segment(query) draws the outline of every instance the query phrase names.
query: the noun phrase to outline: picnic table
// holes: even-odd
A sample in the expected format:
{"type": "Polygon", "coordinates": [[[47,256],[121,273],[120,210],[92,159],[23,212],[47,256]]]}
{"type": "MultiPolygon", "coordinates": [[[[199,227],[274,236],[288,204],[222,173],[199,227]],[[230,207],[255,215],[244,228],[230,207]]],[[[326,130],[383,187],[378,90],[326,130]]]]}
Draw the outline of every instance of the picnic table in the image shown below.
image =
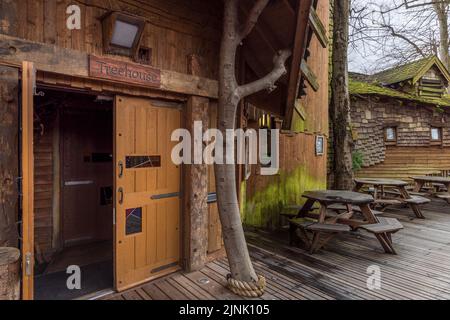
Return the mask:
{"type": "Polygon", "coordinates": [[[432,184],[436,187],[430,191],[431,195],[432,195],[445,200],[450,204],[450,178],[446,177],[432,176],[412,176],[411,178],[415,181],[415,185],[414,192],[420,193],[424,187],[424,185],[428,183],[432,184]],[[440,186],[444,186],[447,191],[439,192],[440,186]]]}
{"type": "Polygon", "coordinates": [[[316,252],[335,236],[340,233],[362,228],[375,235],[382,246],[386,253],[395,254],[395,250],[392,243],[391,234],[403,228],[397,219],[378,217],[374,214],[369,205],[374,201],[373,197],[365,194],[348,191],[325,190],[323,191],[310,191],[302,194],[307,200],[304,206],[300,208],[296,217],[289,219],[290,233],[290,245],[294,244],[295,240],[301,240],[309,250],[311,254],[316,252]],[[335,205],[341,205],[346,209],[333,215],[330,209],[335,205]],[[318,213],[312,212],[312,208],[317,201],[320,205],[318,213]],[[357,212],[352,206],[358,206],[362,217],[358,219],[356,218],[357,212]]]}
{"type": "Polygon", "coordinates": [[[406,204],[410,206],[417,218],[423,219],[425,218],[418,205],[429,203],[430,199],[420,196],[410,194],[407,189],[408,183],[402,180],[370,178],[358,178],[354,180],[356,184],[354,191],[359,192],[363,186],[374,186],[374,192],[373,196],[375,200],[373,205],[380,205],[383,209],[390,205],[399,204],[406,204]],[[394,190],[387,190],[388,187],[394,190]]]}

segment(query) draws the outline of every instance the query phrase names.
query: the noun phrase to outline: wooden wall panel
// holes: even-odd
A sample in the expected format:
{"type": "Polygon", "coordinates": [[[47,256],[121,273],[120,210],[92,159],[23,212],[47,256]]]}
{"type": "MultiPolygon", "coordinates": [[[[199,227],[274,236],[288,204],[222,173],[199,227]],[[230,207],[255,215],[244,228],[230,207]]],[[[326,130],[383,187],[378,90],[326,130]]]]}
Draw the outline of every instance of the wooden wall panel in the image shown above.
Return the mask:
{"type": "Polygon", "coordinates": [[[53,197],[53,132],[53,118],[41,118],[41,121],[34,123],[38,130],[35,131],[35,141],[34,145],[35,185],[34,195],[35,199],[35,245],[38,261],[46,260],[52,252],[53,218],[53,205],[52,201],[53,197]]]}
{"type": "MultiPolygon", "coordinates": [[[[313,34],[309,48],[310,54],[307,60],[308,66],[315,75],[320,86],[318,91],[314,91],[312,87],[305,81],[306,89],[306,96],[303,96],[300,102],[304,109],[306,116],[303,126],[301,126],[301,131],[312,133],[319,133],[328,136],[328,110],[329,88],[328,84],[329,70],[329,50],[326,48],[324,49],[317,37],[313,34]]],[[[327,30],[329,25],[329,1],[323,0],[319,0],[317,7],[317,13],[327,30]]],[[[294,122],[300,120],[299,116],[294,110],[294,122]]],[[[296,130],[295,126],[295,123],[292,129],[296,130]]]]}
{"type": "MultiPolygon", "coordinates": [[[[24,39],[56,45],[60,47],[82,51],[102,56],[102,42],[101,17],[112,9],[121,10],[144,17],[147,21],[141,45],[152,49],[152,65],[158,68],[187,74],[186,55],[195,54],[204,58],[205,70],[209,70],[208,78],[217,78],[217,66],[221,26],[221,1],[190,1],[188,5],[184,0],[172,0],[168,1],[158,0],[143,1],[137,0],[126,0],[110,2],[101,0],[83,1],[74,2],[70,0],[20,0],[18,4],[18,36],[24,39]],[[67,7],[73,4],[79,5],[81,12],[81,30],[68,30],[66,26],[67,12],[67,7]]],[[[129,60],[128,58],[115,56],[116,59],[129,60]]]]}
{"type": "Polygon", "coordinates": [[[386,149],[386,157],[384,162],[373,166],[364,168],[357,172],[357,176],[361,177],[392,178],[411,181],[410,176],[417,175],[424,175],[442,171],[445,170],[450,170],[450,148],[446,147],[442,148],[437,146],[435,147],[400,147],[388,146],[386,149]]]}

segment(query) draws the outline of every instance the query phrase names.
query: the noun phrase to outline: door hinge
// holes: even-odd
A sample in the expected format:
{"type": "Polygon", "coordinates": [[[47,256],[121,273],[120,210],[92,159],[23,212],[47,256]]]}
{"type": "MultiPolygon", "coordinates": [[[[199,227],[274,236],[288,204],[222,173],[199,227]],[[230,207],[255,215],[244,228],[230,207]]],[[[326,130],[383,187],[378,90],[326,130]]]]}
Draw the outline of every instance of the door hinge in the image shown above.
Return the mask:
{"type": "Polygon", "coordinates": [[[32,254],[29,252],[25,254],[25,273],[27,276],[31,276],[32,274],[32,254]]]}
{"type": "Polygon", "coordinates": [[[116,210],[117,209],[113,208],[113,225],[116,225],[116,210]]]}

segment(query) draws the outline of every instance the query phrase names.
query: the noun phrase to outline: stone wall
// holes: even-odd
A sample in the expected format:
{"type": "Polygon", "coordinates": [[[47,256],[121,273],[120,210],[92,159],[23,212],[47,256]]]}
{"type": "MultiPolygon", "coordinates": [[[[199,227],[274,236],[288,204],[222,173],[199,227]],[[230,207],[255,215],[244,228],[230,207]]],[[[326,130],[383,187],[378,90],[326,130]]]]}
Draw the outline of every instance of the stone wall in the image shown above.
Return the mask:
{"type": "Polygon", "coordinates": [[[391,126],[397,127],[397,141],[396,146],[401,147],[428,147],[436,144],[431,142],[431,138],[430,128],[433,126],[442,128],[443,139],[441,147],[450,147],[450,109],[445,110],[430,106],[426,106],[388,98],[381,99],[376,97],[358,97],[352,96],[351,111],[352,121],[356,139],[356,150],[360,151],[363,155],[365,167],[374,165],[383,162],[385,158],[386,146],[384,139],[384,128],[391,126]]]}

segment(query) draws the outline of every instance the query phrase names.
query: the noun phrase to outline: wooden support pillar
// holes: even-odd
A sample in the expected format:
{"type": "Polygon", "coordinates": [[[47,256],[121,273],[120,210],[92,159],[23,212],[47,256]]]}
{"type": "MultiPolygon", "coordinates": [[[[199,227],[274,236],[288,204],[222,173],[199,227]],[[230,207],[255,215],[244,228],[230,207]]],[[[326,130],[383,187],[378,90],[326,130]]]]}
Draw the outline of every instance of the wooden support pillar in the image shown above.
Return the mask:
{"type": "Polygon", "coordinates": [[[17,248],[0,247],[0,300],[19,300],[20,298],[20,252],[17,248]]]}
{"type": "Polygon", "coordinates": [[[17,224],[18,216],[18,192],[17,181],[19,169],[18,164],[19,157],[18,152],[18,135],[19,131],[18,120],[19,119],[18,112],[19,108],[18,103],[18,69],[4,66],[0,66],[0,167],[0,247],[18,247],[18,228],[17,224]]]}
{"type": "MultiPolygon", "coordinates": [[[[198,270],[203,267],[206,261],[208,244],[208,207],[207,203],[208,189],[208,169],[206,164],[193,164],[184,166],[184,198],[185,204],[184,208],[185,226],[184,239],[185,247],[185,270],[190,271],[198,270]]],[[[194,126],[194,121],[201,121],[203,125],[203,132],[208,128],[208,111],[209,99],[195,96],[188,99],[186,114],[186,128],[191,134],[193,144],[195,143],[194,126]]],[[[192,152],[192,159],[194,159],[194,152],[192,152]]]]}

